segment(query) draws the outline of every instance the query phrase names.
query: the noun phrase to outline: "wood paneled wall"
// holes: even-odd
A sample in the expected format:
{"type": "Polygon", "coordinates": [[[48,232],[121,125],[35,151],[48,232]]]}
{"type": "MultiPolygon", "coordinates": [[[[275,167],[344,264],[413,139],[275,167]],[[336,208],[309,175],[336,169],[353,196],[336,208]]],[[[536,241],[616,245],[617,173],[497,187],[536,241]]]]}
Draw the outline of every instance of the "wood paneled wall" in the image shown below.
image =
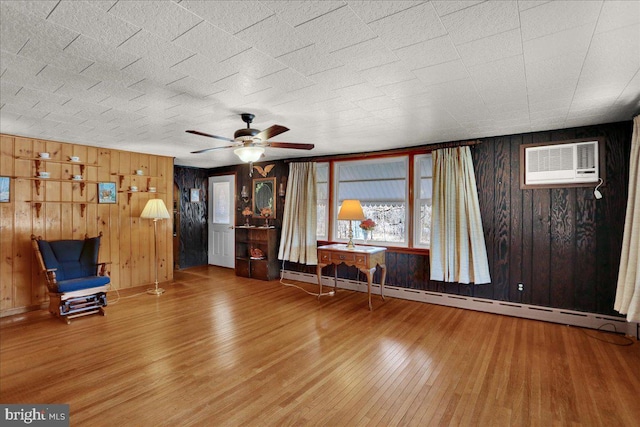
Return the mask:
{"type": "MultiPolygon", "coordinates": [[[[235,221],[236,226],[244,224],[244,217],[240,214],[246,204],[239,197],[243,185],[251,192],[253,178],[263,178],[254,170],[253,176],[249,176],[249,164],[242,164],[207,170],[187,167],[176,166],[174,170],[174,180],[180,191],[180,256],[179,265],[181,269],[196,266],[208,264],[208,230],[207,219],[208,177],[216,175],[236,174],[236,179],[235,204],[236,202],[235,221]],[[189,188],[200,188],[202,197],[200,204],[189,202],[189,188]]],[[[264,168],[267,165],[276,164],[267,177],[276,177],[276,188],[288,178],[288,164],[281,160],[259,163],[255,164],[264,168]]],[[[281,226],[284,209],[284,199],[277,196],[276,205],[276,218],[269,221],[277,227],[281,226]]],[[[258,218],[250,218],[250,223],[257,225],[262,224],[265,220],[258,218]]]]}
{"type": "MultiPolygon", "coordinates": [[[[492,280],[488,285],[449,284],[430,280],[429,256],[394,252],[391,248],[387,253],[387,283],[395,286],[582,311],[611,315],[619,314],[613,310],[627,199],[632,121],[602,125],[483,139],[481,144],[472,148],[481,211],[492,280]],[[605,137],[606,165],[606,185],[601,188],[604,197],[596,201],[591,187],[521,190],[519,186],[519,149],[521,144],[540,142],[558,141],[599,136],[605,137]],[[524,291],[518,291],[517,283],[523,283],[524,291]]],[[[359,276],[356,269],[341,266],[338,271],[340,277],[355,279],[359,276]]],[[[288,263],[286,269],[315,273],[315,269],[288,263]]],[[[325,274],[332,275],[331,267],[327,267],[325,274]]]]}
{"type": "MultiPolygon", "coordinates": [[[[173,177],[173,158],[6,135],[0,135],[0,176],[11,176],[11,195],[9,203],[0,203],[0,315],[7,315],[39,307],[48,299],[43,279],[37,268],[30,241],[31,233],[50,240],[83,238],[85,234],[92,236],[103,233],[100,251],[100,261],[110,261],[109,271],[113,288],[121,289],[153,283],[155,279],[153,221],[138,218],[147,200],[153,198],[162,198],[168,208],[172,207],[173,177]],[[84,179],[89,181],[82,192],[81,183],[71,181],[72,175],[79,173],[79,166],[68,163],[45,162],[45,170],[51,173],[51,181],[42,181],[40,193],[36,192],[35,181],[27,178],[36,176],[35,161],[22,158],[34,158],[42,151],[49,152],[53,159],[66,161],[70,156],[79,156],[82,162],[98,165],[85,168],[84,179]],[[119,191],[116,204],[97,204],[97,186],[96,182],[116,182],[119,191]],[[141,192],[129,195],[126,191],[132,185],[137,185],[141,192]],[[148,183],[157,188],[158,194],[146,193],[148,183]],[[31,201],[43,202],[39,215],[31,201]],[[72,202],[87,201],[85,213],[80,205],[72,202]],[[144,170],[144,176],[134,176],[134,170],[144,170]]],[[[161,282],[173,278],[172,219],[158,222],[158,277],[161,282]]]]}
{"type": "Polygon", "coordinates": [[[208,173],[206,169],[202,169],[176,166],[174,170],[174,180],[180,191],[180,254],[179,265],[180,269],[196,266],[208,264],[208,212],[207,208],[208,194],[208,173]],[[201,197],[199,202],[190,202],[190,191],[193,187],[200,190],[201,197]]]}
{"type": "MultiPolygon", "coordinates": [[[[277,228],[281,228],[285,199],[278,196],[278,190],[281,183],[285,183],[285,189],[289,171],[289,164],[281,161],[270,161],[253,164],[264,169],[267,165],[274,165],[266,176],[268,178],[276,178],[275,197],[276,208],[274,217],[270,218],[269,223],[277,228]]],[[[236,225],[244,225],[245,219],[240,213],[245,206],[253,204],[251,200],[247,203],[243,203],[240,199],[240,194],[243,186],[246,186],[251,198],[253,179],[260,179],[265,177],[261,176],[255,168],[251,177],[249,174],[249,164],[238,165],[236,188],[236,225]]],[[[258,218],[250,217],[249,222],[253,225],[263,225],[265,221],[263,218],[258,218]]]]}

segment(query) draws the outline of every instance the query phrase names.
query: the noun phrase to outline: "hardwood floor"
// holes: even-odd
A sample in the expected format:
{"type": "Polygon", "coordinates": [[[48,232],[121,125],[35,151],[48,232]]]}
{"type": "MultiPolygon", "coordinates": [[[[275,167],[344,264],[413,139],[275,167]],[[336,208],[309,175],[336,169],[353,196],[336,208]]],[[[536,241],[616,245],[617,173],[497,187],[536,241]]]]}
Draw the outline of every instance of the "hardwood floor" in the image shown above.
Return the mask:
{"type": "MultiPolygon", "coordinates": [[[[160,297],[146,295],[141,288],[122,293],[120,300],[107,307],[107,317],[93,316],[73,320],[69,326],[51,317],[46,310],[0,319],[0,403],[70,403],[72,426],[328,425],[333,426],[376,425],[534,425],[633,426],[640,420],[640,343],[620,347],[603,341],[623,342],[624,337],[565,326],[388,298],[385,302],[373,296],[374,312],[368,311],[366,294],[339,290],[336,296],[317,299],[299,290],[279,284],[235,277],[232,270],[213,267],[200,267],[176,273],[175,282],[162,284],[168,291],[160,297]]],[[[312,285],[299,284],[314,292],[312,285]]]]}

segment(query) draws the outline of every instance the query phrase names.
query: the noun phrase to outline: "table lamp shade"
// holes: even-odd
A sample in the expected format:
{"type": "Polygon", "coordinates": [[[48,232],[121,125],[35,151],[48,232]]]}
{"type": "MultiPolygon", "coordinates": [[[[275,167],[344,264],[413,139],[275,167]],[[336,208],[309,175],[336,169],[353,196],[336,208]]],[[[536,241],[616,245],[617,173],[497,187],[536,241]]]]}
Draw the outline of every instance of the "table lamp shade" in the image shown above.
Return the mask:
{"type": "Polygon", "coordinates": [[[340,208],[338,215],[338,220],[364,220],[365,218],[363,210],[359,200],[344,200],[340,208]]]}
{"type": "Polygon", "coordinates": [[[145,206],[140,216],[141,218],[154,219],[169,219],[170,217],[169,213],[162,199],[150,199],[145,206]]]}

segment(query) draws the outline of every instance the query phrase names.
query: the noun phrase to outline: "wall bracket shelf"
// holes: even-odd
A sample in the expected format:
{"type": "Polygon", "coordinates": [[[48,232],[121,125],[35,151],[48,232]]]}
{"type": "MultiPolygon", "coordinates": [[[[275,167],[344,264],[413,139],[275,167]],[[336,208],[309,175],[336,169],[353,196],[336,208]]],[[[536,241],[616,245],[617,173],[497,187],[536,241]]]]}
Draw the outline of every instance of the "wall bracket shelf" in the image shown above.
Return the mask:
{"type": "Polygon", "coordinates": [[[146,194],[166,194],[165,192],[161,192],[153,191],[155,192],[147,191],[120,191],[117,193],[126,193],[128,198],[128,203],[130,203],[132,195],[135,194],[141,194],[139,193],[146,194]]]}
{"type": "Polygon", "coordinates": [[[70,204],[75,204],[80,205],[81,211],[81,217],[85,217],[84,216],[85,211],[88,204],[96,204],[96,202],[88,201],[48,201],[50,200],[44,201],[34,201],[32,200],[27,202],[32,204],[36,209],[36,214],[38,219],[40,216],[42,205],[47,203],[70,204]]]}
{"type": "Polygon", "coordinates": [[[76,165],[80,167],[80,174],[84,176],[85,168],[88,167],[98,167],[100,166],[94,163],[80,162],[76,162],[69,160],[45,159],[38,157],[21,157],[19,156],[15,158],[17,159],[34,161],[36,169],[36,173],[39,173],[41,167],[43,163],[50,163],[61,164],[76,165]]]}
{"type": "Polygon", "coordinates": [[[151,184],[151,179],[154,178],[164,178],[160,176],[143,175],[135,174],[120,174],[114,173],[113,176],[117,176],[119,180],[119,188],[122,188],[124,181],[125,177],[146,178],[147,186],[148,188],[151,184]]]}
{"type": "Polygon", "coordinates": [[[20,179],[33,180],[35,183],[36,194],[39,196],[40,195],[41,183],[44,181],[57,182],[61,182],[76,183],[80,185],[80,195],[83,196],[85,187],[87,183],[99,183],[96,181],[65,179],[41,178],[42,177],[15,177],[15,179],[20,179]]]}

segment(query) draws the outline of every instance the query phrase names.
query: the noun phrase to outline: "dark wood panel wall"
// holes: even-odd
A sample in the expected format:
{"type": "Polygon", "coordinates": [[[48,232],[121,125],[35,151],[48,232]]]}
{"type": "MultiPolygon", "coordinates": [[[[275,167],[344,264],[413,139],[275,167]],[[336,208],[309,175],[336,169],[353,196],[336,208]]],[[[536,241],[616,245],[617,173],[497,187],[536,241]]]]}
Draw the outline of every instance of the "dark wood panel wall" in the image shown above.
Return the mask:
{"type": "Polygon", "coordinates": [[[628,189],[629,157],[632,126],[631,122],[619,123],[487,139],[473,150],[483,220],[492,276],[492,285],[473,287],[474,295],[493,299],[607,314],[615,314],[613,308],[628,189]],[[603,199],[596,200],[591,187],[519,190],[519,145],[528,143],[566,140],[599,136],[605,137],[606,166],[606,185],[602,187],[603,199]],[[524,284],[523,292],[516,289],[519,282],[524,284]]]}
{"type": "MultiPolygon", "coordinates": [[[[617,314],[613,309],[628,189],[629,159],[632,125],[632,121],[545,132],[486,138],[472,149],[492,283],[487,285],[448,284],[429,280],[429,260],[427,256],[387,251],[387,284],[407,288],[473,296],[490,299],[613,315],[617,314]],[[603,199],[596,200],[591,187],[523,190],[519,186],[519,150],[521,144],[540,142],[558,141],[599,136],[605,137],[606,165],[606,185],[601,188],[603,199]],[[524,284],[523,291],[518,290],[518,283],[524,284]]],[[[340,277],[365,280],[355,269],[342,266],[337,272],[340,277]]],[[[314,273],[313,269],[288,263],[286,269],[314,273]]],[[[325,274],[332,275],[331,267],[326,267],[325,274]]]]}
{"type": "MultiPolygon", "coordinates": [[[[250,177],[248,164],[238,165],[207,170],[203,169],[175,166],[174,171],[174,181],[180,192],[180,255],[179,265],[180,269],[208,264],[208,206],[207,202],[208,192],[208,177],[216,175],[236,174],[236,184],[235,201],[236,205],[235,224],[239,225],[244,224],[245,219],[241,214],[242,209],[251,201],[246,203],[242,201],[240,195],[242,187],[246,186],[251,195],[252,178],[263,178],[255,169],[250,177]],[[201,201],[197,203],[190,202],[190,188],[200,188],[201,201]]],[[[283,161],[270,161],[254,164],[263,168],[268,165],[275,164],[266,177],[276,177],[276,190],[281,183],[285,183],[288,175],[288,164],[283,161]]],[[[276,217],[269,222],[277,227],[281,227],[284,203],[284,199],[276,196],[276,217]]],[[[250,218],[250,223],[254,225],[262,224],[265,219],[257,218],[250,218]]]]}
{"type": "Polygon", "coordinates": [[[174,181],[179,190],[180,227],[179,267],[184,268],[208,264],[208,224],[207,219],[208,181],[208,171],[203,169],[175,166],[174,171],[174,181]],[[190,193],[192,189],[198,189],[200,194],[200,202],[191,202],[190,193]]]}
{"type": "MultiPolygon", "coordinates": [[[[240,225],[244,223],[245,219],[241,214],[242,209],[252,201],[245,203],[240,200],[240,193],[243,186],[246,186],[251,197],[252,179],[269,178],[276,178],[275,198],[276,204],[276,213],[275,218],[269,220],[270,224],[280,228],[282,224],[282,219],[285,199],[278,196],[278,190],[281,183],[286,186],[286,180],[288,177],[289,165],[283,161],[266,161],[268,162],[256,163],[255,165],[263,169],[269,165],[274,165],[264,177],[254,168],[252,176],[249,175],[249,165],[245,164],[237,167],[237,187],[236,196],[237,200],[236,211],[236,224],[240,225]]],[[[261,225],[265,222],[263,218],[250,218],[250,224],[255,225],[261,225]]]]}

